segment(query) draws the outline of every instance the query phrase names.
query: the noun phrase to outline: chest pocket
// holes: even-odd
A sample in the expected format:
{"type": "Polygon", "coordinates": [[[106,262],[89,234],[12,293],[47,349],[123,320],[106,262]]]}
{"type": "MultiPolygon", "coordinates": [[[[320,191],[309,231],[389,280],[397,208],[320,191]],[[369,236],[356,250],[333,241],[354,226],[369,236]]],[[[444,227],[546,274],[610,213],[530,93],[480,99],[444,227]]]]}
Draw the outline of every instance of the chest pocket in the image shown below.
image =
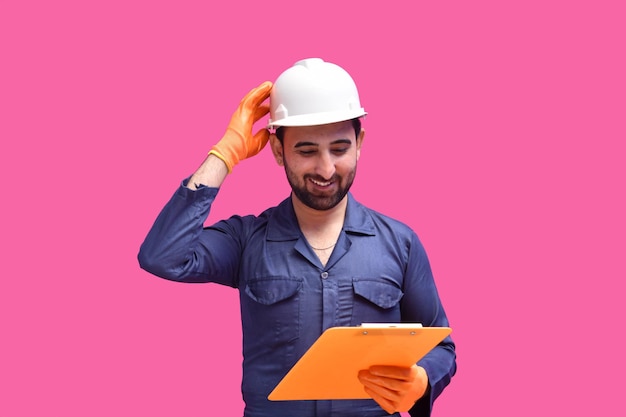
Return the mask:
{"type": "Polygon", "coordinates": [[[247,297],[242,297],[242,317],[244,321],[245,331],[255,340],[264,340],[269,346],[278,346],[292,341],[299,338],[301,317],[300,304],[300,291],[303,285],[301,279],[285,277],[260,277],[248,281],[244,291],[247,297]]]}
{"type": "Polygon", "coordinates": [[[271,305],[287,299],[298,293],[302,286],[302,281],[297,279],[276,277],[270,277],[264,278],[250,280],[247,285],[245,291],[254,301],[264,305],[271,305]]]}
{"type": "Polygon", "coordinates": [[[401,289],[391,283],[377,279],[354,278],[352,283],[354,295],[354,302],[352,313],[351,325],[359,325],[366,322],[397,322],[401,321],[400,310],[400,301],[403,295],[401,289]]]}

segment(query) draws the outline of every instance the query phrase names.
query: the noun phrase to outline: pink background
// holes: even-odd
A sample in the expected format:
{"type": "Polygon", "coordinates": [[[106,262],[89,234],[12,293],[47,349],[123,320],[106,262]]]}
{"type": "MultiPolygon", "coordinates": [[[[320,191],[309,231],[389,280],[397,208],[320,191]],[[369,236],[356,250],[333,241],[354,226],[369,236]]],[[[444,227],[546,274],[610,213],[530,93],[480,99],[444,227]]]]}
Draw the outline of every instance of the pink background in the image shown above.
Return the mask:
{"type": "MultiPolygon", "coordinates": [[[[458,347],[458,374],[436,404],[434,416],[623,416],[624,340],[620,330],[624,316],[625,243],[626,35],[623,1],[440,1],[366,2],[330,1],[238,2],[105,0],[0,1],[0,162],[2,189],[0,296],[0,416],[85,417],[240,416],[241,341],[237,292],[217,285],[183,285],[160,280],[139,269],[135,256],[149,227],[182,178],[192,173],[221,134],[241,97],[260,82],[272,79],[298,59],[317,56],[344,66],[357,81],[368,116],[364,123],[367,133],[354,192],[363,203],[405,221],[417,231],[426,246],[458,347]]],[[[222,189],[210,221],[235,213],[256,213],[288,196],[284,175],[266,151],[237,167],[222,189]]]]}

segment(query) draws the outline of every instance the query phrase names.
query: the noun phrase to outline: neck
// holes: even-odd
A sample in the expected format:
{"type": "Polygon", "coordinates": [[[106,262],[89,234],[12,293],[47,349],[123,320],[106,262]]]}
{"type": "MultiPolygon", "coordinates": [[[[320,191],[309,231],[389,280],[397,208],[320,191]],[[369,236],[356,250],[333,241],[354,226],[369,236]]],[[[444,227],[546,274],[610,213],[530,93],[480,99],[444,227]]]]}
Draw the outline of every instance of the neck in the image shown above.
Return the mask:
{"type": "Polygon", "coordinates": [[[311,247],[314,248],[321,262],[325,265],[329,258],[342,230],[347,206],[347,196],[336,206],[331,209],[322,211],[313,209],[305,205],[292,194],[292,198],[294,209],[299,226],[303,235],[311,247]]]}

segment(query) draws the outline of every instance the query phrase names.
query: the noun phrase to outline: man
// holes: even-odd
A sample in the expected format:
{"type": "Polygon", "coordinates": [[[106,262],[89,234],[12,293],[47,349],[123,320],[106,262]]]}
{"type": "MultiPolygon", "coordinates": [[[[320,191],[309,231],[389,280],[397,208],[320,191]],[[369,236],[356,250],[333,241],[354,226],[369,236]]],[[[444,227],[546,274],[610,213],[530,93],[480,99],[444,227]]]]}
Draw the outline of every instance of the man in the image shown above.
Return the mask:
{"type": "Polygon", "coordinates": [[[246,417],[278,417],[339,416],[379,417],[408,410],[413,417],[430,415],[434,400],[449,383],[456,370],[455,345],[449,336],[411,368],[375,366],[356,375],[374,400],[302,401],[268,401],[268,394],[325,329],[335,326],[355,326],[365,322],[418,322],[426,326],[449,326],[436,289],[427,256],[415,233],[408,226],[360,205],[349,192],[354,179],[364,135],[360,119],[366,114],[360,103],[357,89],[350,75],[339,66],[314,58],[300,61],[280,75],[274,84],[266,81],[245,96],[233,116],[224,136],[211,150],[207,158],[190,178],[184,181],[157,218],[138,255],[141,267],[160,277],[183,282],[214,282],[239,289],[243,335],[243,393],[246,417]],[[260,152],[269,140],[276,163],[284,168],[293,193],[283,202],[257,216],[233,216],[206,228],[202,228],[220,186],[237,163],[260,152]],[[269,112],[273,135],[265,128],[253,135],[253,124],[269,112]],[[271,105],[263,104],[268,97],[271,105]]]}

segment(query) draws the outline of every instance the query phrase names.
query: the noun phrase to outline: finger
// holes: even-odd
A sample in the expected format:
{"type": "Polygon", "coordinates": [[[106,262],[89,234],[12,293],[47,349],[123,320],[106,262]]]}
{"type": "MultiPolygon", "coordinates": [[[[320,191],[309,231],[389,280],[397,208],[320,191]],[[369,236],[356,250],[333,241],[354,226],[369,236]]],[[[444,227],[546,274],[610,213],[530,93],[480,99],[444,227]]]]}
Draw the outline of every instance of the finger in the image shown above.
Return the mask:
{"type": "Polygon", "coordinates": [[[382,376],[375,375],[370,372],[365,371],[365,373],[359,375],[361,382],[367,381],[372,384],[385,388],[389,391],[398,392],[403,392],[411,387],[411,382],[400,379],[391,378],[382,376]]]}
{"type": "Polygon", "coordinates": [[[256,144],[256,149],[251,153],[249,153],[249,157],[257,154],[264,148],[267,143],[269,139],[270,134],[268,130],[266,129],[260,129],[254,136],[254,138],[253,143],[256,144]]]}
{"type": "Polygon", "coordinates": [[[403,367],[383,365],[375,365],[369,368],[369,370],[372,375],[404,381],[410,381],[414,378],[413,371],[412,367],[403,367]]]}
{"type": "Polygon", "coordinates": [[[254,122],[256,122],[269,113],[270,108],[269,105],[260,105],[255,109],[254,116],[254,122]]]}
{"type": "Polygon", "coordinates": [[[380,396],[385,398],[392,402],[396,402],[401,399],[400,392],[402,391],[394,389],[391,385],[395,380],[388,380],[381,378],[368,376],[366,377],[361,377],[360,382],[366,387],[375,392],[380,396]]]}
{"type": "Polygon", "coordinates": [[[417,400],[406,399],[396,404],[396,411],[401,412],[407,412],[414,406],[417,401],[417,400]]]}
{"type": "Polygon", "coordinates": [[[269,97],[271,89],[273,85],[271,81],[266,81],[257,87],[251,90],[244,98],[242,102],[250,105],[254,107],[258,107],[261,103],[269,97]]]}
{"type": "Polygon", "coordinates": [[[365,387],[365,392],[372,397],[373,400],[384,410],[388,413],[392,414],[396,412],[395,406],[392,402],[383,397],[379,395],[375,392],[367,387],[365,387]]]}

